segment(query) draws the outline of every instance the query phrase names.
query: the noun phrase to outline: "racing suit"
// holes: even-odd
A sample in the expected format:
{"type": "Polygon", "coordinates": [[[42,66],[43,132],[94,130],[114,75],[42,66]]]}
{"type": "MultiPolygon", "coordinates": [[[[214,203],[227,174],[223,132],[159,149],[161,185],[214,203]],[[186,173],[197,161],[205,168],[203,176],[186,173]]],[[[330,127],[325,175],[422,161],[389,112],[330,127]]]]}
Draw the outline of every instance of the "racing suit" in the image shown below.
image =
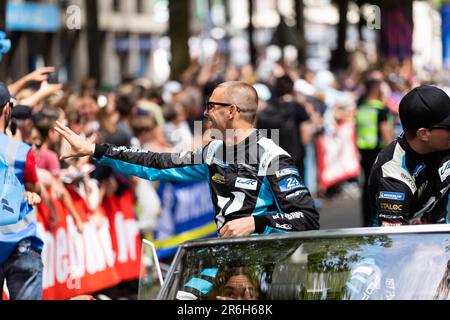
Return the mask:
{"type": "Polygon", "coordinates": [[[450,165],[449,150],[423,155],[416,153],[408,144],[405,137],[403,134],[380,153],[373,167],[369,180],[369,188],[372,216],[372,226],[393,226],[418,223],[425,224],[448,223],[448,198],[450,182],[450,165]]]}
{"type": "Polygon", "coordinates": [[[260,131],[256,130],[239,144],[232,146],[225,146],[222,140],[214,140],[204,147],[193,152],[173,153],[156,153],[144,150],[108,145],[96,145],[94,157],[98,159],[100,164],[110,166],[122,173],[134,175],[151,180],[183,181],[188,180],[208,180],[215,210],[215,220],[218,232],[229,221],[253,215],[255,222],[255,233],[262,234],[319,229],[319,215],[314,206],[313,200],[308,190],[305,186],[291,157],[271,140],[264,137],[260,131]]]}

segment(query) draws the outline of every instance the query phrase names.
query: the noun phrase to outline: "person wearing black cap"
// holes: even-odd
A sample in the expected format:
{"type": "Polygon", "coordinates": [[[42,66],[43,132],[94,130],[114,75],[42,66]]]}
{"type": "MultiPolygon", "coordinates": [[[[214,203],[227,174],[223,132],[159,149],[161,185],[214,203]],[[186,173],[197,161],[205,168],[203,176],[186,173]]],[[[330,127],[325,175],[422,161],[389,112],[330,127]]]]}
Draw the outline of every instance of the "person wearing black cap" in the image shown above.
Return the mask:
{"type": "Polygon", "coordinates": [[[2,187],[0,191],[0,289],[6,280],[11,300],[36,300],[42,298],[42,265],[41,254],[43,243],[37,232],[36,214],[32,206],[37,205],[40,201],[39,193],[40,191],[36,172],[34,155],[29,145],[12,139],[6,134],[13,107],[10,94],[6,85],[0,83],[0,146],[0,183],[2,187]]]}
{"type": "Polygon", "coordinates": [[[372,169],[369,181],[369,189],[373,226],[396,226],[410,224],[425,224],[448,223],[448,192],[450,184],[450,159],[449,155],[450,141],[450,97],[442,90],[433,86],[421,86],[410,91],[400,102],[399,113],[404,133],[380,153],[372,169]]]}

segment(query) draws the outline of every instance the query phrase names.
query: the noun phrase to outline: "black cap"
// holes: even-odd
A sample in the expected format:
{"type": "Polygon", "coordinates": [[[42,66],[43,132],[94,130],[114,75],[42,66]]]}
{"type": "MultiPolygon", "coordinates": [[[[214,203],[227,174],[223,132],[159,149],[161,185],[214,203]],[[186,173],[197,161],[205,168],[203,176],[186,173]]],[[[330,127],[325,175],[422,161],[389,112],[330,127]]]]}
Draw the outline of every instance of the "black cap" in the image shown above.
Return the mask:
{"type": "Polygon", "coordinates": [[[409,92],[400,102],[399,111],[400,119],[403,127],[408,130],[416,130],[420,128],[430,128],[434,126],[450,126],[450,97],[442,90],[434,86],[420,86],[409,92]]]}
{"type": "Polygon", "coordinates": [[[11,100],[11,96],[9,92],[8,88],[5,83],[0,83],[0,109],[1,109],[11,100]]]}
{"type": "Polygon", "coordinates": [[[13,108],[11,116],[16,119],[27,119],[32,118],[32,110],[30,107],[23,105],[18,105],[13,108]]]}

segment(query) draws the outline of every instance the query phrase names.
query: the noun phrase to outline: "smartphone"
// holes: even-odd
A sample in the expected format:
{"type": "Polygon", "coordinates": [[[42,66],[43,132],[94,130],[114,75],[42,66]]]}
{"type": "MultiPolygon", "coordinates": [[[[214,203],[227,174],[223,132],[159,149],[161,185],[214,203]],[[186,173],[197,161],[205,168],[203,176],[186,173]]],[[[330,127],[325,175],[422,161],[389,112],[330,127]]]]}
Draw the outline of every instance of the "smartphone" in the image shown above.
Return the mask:
{"type": "Polygon", "coordinates": [[[48,83],[53,84],[58,84],[59,82],[58,76],[58,72],[56,70],[55,72],[49,73],[48,76],[48,83]]]}

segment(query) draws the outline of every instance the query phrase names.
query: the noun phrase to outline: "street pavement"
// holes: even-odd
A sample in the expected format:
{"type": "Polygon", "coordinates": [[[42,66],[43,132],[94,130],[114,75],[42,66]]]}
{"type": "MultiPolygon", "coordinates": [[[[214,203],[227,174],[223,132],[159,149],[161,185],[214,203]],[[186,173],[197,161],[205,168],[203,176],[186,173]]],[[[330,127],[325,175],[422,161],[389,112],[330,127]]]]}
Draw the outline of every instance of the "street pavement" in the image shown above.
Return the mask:
{"type": "Polygon", "coordinates": [[[362,227],[362,219],[360,211],[361,204],[360,198],[353,196],[353,197],[340,194],[330,199],[325,199],[323,198],[319,199],[320,203],[320,220],[321,230],[331,229],[354,228],[362,227]]]}

